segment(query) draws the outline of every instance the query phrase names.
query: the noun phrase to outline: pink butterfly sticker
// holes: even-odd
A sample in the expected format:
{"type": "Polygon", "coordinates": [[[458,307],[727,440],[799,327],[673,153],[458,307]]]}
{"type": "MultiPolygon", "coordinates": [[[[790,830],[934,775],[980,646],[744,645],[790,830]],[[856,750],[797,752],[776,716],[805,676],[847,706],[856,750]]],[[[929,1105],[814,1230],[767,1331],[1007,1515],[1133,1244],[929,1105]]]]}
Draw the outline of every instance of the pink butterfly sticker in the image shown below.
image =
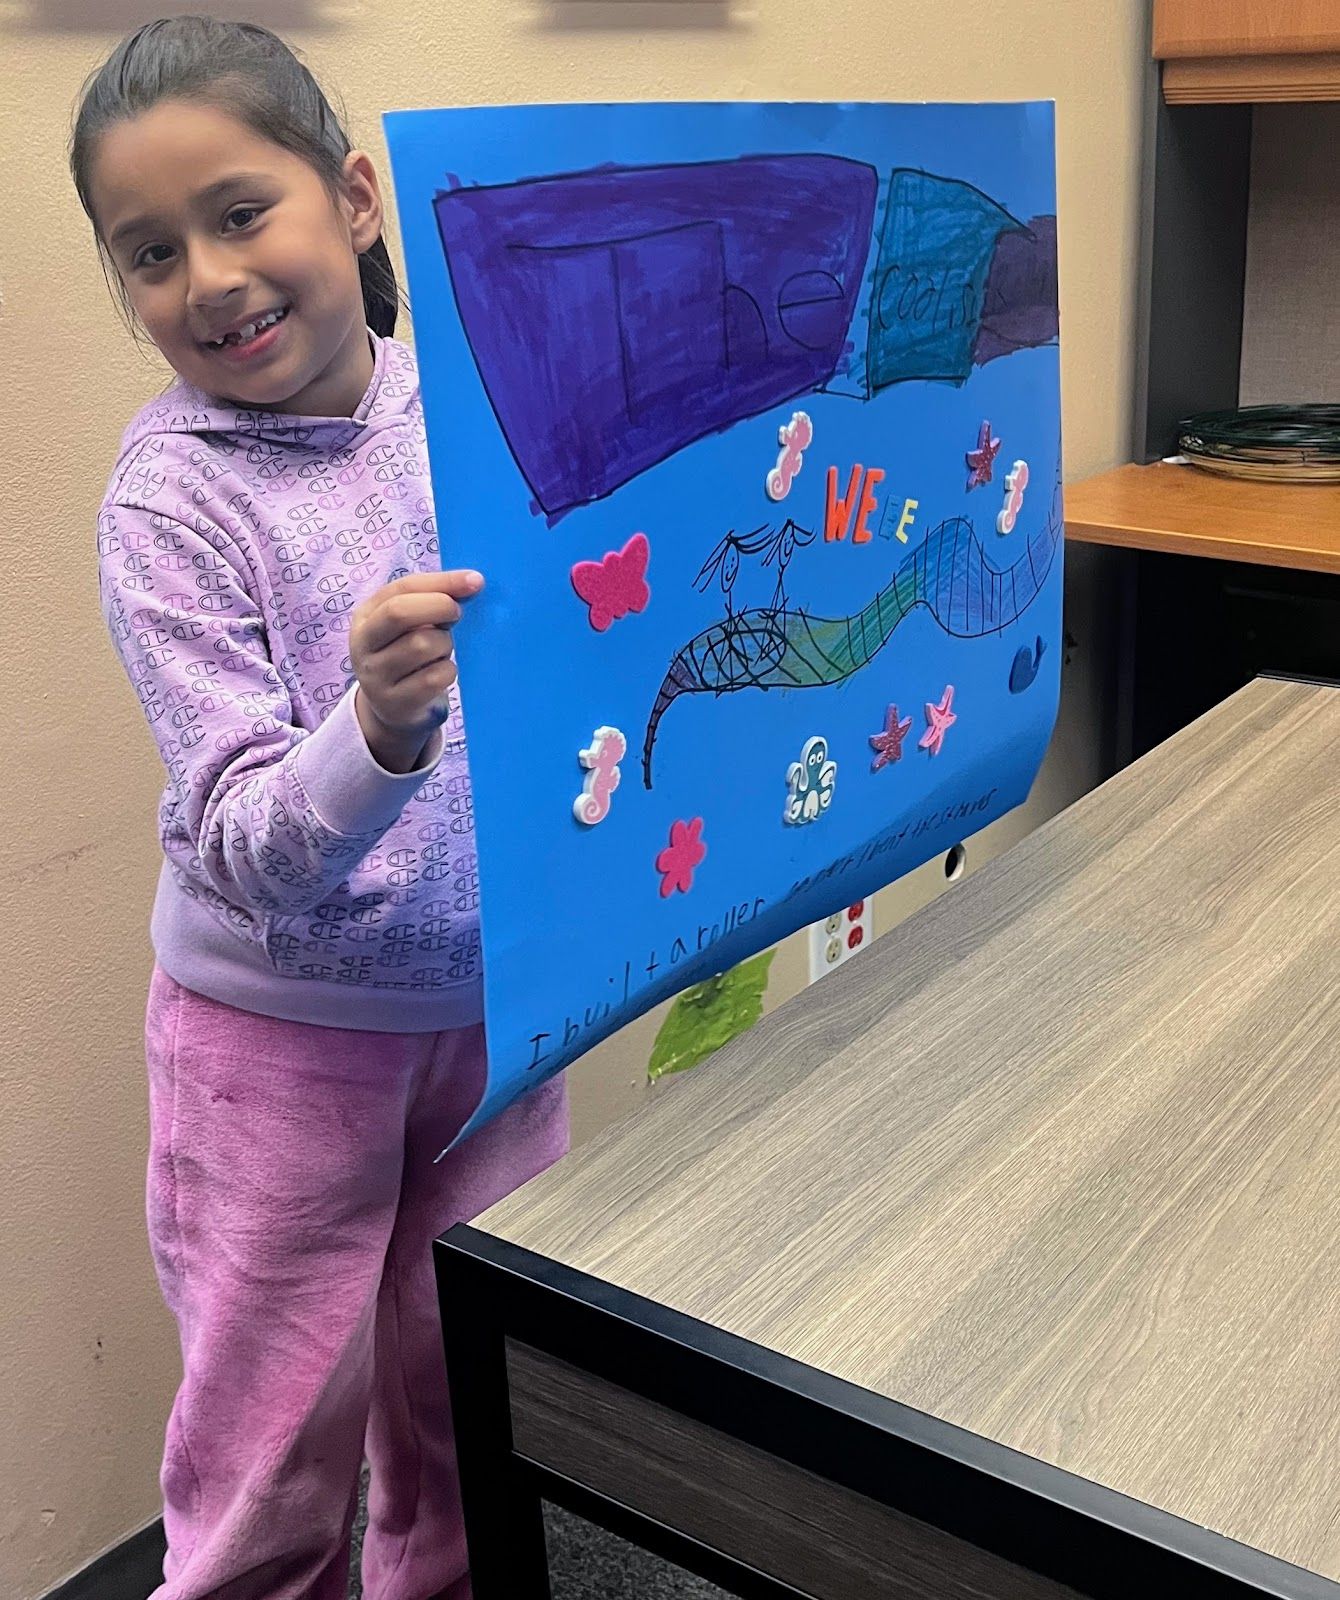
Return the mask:
{"type": "Polygon", "coordinates": [[[649,602],[650,589],[645,577],[650,555],[649,541],[644,533],[638,532],[631,537],[621,550],[607,553],[601,561],[581,561],[573,564],[570,577],[575,592],[588,605],[590,627],[602,633],[614,622],[633,612],[642,612],[649,602]]]}

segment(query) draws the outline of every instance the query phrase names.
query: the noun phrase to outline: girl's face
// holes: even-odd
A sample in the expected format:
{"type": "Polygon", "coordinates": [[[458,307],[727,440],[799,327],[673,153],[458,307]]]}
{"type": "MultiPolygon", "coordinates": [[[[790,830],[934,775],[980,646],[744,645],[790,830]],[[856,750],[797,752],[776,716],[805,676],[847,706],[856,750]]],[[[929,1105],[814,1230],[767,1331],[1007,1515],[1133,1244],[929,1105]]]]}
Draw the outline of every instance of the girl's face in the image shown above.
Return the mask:
{"type": "Polygon", "coordinates": [[[176,372],[195,387],[240,405],[308,415],[351,415],[371,381],[372,363],[356,257],[381,235],[382,211],[375,172],[366,155],[348,157],[342,191],[337,198],[307,162],[268,140],[220,109],[181,101],[166,101],[110,128],[101,137],[90,175],[96,223],[141,324],[176,372]]]}

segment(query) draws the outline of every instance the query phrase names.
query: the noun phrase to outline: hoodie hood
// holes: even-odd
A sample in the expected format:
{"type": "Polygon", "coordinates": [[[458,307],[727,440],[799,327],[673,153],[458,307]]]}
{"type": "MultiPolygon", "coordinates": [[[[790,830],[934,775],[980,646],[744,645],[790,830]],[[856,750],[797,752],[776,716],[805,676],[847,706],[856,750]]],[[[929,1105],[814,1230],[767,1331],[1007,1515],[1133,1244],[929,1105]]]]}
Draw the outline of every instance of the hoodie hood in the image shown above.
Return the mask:
{"type": "Polygon", "coordinates": [[[223,444],[261,441],[270,445],[322,455],[354,446],[385,425],[399,422],[415,402],[418,387],[388,360],[388,341],[368,332],[374,355],[373,376],[352,417],[312,417],[259,409],[241,409],[179,380],[141,410],[124,433],[121,448],[123,458],[143,438],[168,434],[206,436],[223,444]]]}

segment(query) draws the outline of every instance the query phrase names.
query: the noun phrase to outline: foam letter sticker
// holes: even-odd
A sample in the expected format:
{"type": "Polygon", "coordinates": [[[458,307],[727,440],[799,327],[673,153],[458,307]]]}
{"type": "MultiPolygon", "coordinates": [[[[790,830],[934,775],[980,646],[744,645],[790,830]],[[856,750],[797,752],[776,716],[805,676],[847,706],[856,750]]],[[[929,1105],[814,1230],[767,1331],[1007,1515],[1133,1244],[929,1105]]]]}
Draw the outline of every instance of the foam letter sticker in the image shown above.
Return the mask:
{"type": "Polygon", "coordinates": [[[845,497],[839,498],[837,494],[838,475],[836,466],[828,467],[825,521],[825,539],[828,543],[845,539],[864,481],[864,468],[858,463],[852,469],[845,497]]]}

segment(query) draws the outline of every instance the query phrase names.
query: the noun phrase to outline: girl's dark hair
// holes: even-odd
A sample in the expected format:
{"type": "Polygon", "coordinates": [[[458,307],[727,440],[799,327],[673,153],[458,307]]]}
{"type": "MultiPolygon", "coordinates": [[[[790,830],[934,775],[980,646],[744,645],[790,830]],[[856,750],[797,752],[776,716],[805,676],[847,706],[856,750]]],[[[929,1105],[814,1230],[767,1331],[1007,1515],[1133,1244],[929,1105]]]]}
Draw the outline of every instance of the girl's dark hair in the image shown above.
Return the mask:
{"type": "MultiPolygon", "coordinates": [[[[70,146],[70,167],[80,201],[96,228],[90,192],[90,168],[99,138],[114,122],[140,114],[166,98],[202,101],[229,113],[262,136],[307,161],[333,191],[342,179],[344,159],[352,148],[343,127],[311,73],[282,40],[262,26],[185,15],[147,23],[123,40],[86,86],[77,113],[70,146]]],[[[366,321],[376,335],[393,334],[401,301],[397,281],[384,240],[380,238],[358,258],[366,321]]]]}

